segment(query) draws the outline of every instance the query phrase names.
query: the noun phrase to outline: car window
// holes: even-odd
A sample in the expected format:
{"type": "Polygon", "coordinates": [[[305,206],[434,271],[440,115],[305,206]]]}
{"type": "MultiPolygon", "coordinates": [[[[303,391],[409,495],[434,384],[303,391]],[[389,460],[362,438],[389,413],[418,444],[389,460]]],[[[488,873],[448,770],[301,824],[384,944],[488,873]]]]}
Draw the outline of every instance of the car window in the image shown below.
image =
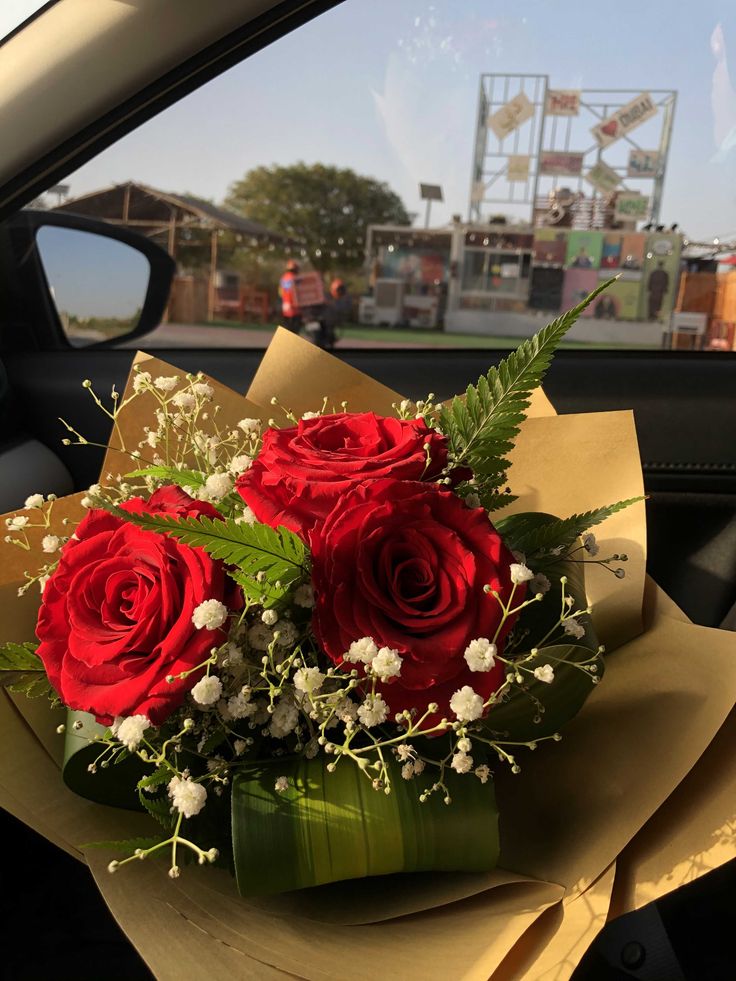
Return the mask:
{"type": "Polygon", "coordinates": [[[728,0],[707,0],[673,10],[666,0],[586,6],[570,0],[528,2],[349,0],[258,53],[133,132],[45,193],[35,205],[98,217],[142,232],[175,256],[177,272],[164,322],[146,341],[147,346],[264,346],[279,322],[326,347],[509,347],[610,278],[618,277],[585,311],[567,343],[575,347],[726,351],[736,349],[736,10],[728,0]]]}

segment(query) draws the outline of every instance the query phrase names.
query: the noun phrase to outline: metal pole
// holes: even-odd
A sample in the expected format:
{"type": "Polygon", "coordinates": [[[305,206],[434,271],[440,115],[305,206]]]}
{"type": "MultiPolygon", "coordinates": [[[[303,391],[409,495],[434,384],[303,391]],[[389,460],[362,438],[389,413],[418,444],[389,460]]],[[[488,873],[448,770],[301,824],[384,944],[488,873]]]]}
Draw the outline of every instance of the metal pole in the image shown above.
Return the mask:
{"type": "Polygon", "coordinates": [[[676,90],[672,95],[672,100],[665,105],[665,120],[662,130],[659,152],[660,157],[657,176],[654,182],[649,221],[655,225],[659,223],[661,203],[662,199],[664,178],[666,169],[677,98],[676,90]]]}
{"type": "Polygon", "coordinates": [[[431,199],[427,199],[425,218],[425,228],[429,228],[430,213],[431,205],[431,199]]]}
{"type": "Polygon", "coordinates": [[[217,246],[218,232],[214,228],[211,233],[211,244],[210,267],[208,290],[208,322],[212,322],[214,318],[216,291],[217,251],[217,246]]]}

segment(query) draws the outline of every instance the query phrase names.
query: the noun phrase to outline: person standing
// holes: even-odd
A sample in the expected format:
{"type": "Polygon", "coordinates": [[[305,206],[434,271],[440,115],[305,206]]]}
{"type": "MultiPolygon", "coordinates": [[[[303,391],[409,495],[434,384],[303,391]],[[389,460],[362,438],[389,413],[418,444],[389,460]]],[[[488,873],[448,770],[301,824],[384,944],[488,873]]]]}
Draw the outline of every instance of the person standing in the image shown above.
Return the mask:
{"type": "Polygon", "coordinates": [[[652,271],[649,277],[647,286],[648,298],[648,318],[650,322],[658,319],[663,303],[664,299],[669,287],[669,276],[664,267],[664,261],[659,261],[656,269],[652,271]]]}
{"type": "Polygon", "coordinates": [[[283,326],[294,333],[299,334],[302,326],[302,313],[297,301],[296,286],[296,277],[299,272],[298,263],[294,260],[289,260],[279,282],[279,295],[281,303],[283,326]]]}

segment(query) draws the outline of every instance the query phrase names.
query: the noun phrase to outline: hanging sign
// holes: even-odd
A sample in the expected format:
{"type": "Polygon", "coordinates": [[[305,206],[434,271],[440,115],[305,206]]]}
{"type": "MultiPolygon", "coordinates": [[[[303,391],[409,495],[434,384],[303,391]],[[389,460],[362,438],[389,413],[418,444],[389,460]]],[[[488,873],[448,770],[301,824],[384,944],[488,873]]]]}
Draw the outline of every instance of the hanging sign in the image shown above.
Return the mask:
{"type": "Polygon", "coordinates": [[[534,107],[526,95],[522,91],[495,113],[487,117],[487,124],[500,141],[507,136],[534,115],[534,107]]]}
{"type": "Polygon", "coordinates": [[[619,185],[619,176],[615,171],[602,161],[598,161],[585,176],[588,181],[599,191],[604,194],[610,193],[619,185]]]}
{"type": "Polygon", "coordinates": [[[619,139],[658,113],[657,108],[651,96],[647,93],[643,93],[595,126],[591,130],[599,146],[604,148],[619,139]]]}
{"type": "Polygon", "coordinates": [[[629,177],[656,177],[659,172],[659,164],[660,156],[658,151],[651,151],[636,149],[632,149],[629,154],[628,167],[627,173],[629,177]]]}
{"type": "Polygon", "coordinates": [[[618,221],[639,221],[647,218],[649,210],[649,197],[633,192],[624,192],[617,195],[614,208],[614,218],[618,221]]]}
{"type": "Polygon", "coordinates": [[[530,156],[526,155],[512,155],[508,156],[507,179],[510,182],[526,182],[529,177],[530,156]]]}
{"type": "Polygon", "coordinates": [[[548,90],[546,98],[546,106],[545,110],[547,115],[558,116],[575,116],[579,115],[580,103],[580,90],[548,90]]]}
{"type": "Polygon", "coordinates": [[[540,154],[540,174],[554,176],[580,176],[583,168],[583,153],[550,151],[543,150],[540,154]]]}

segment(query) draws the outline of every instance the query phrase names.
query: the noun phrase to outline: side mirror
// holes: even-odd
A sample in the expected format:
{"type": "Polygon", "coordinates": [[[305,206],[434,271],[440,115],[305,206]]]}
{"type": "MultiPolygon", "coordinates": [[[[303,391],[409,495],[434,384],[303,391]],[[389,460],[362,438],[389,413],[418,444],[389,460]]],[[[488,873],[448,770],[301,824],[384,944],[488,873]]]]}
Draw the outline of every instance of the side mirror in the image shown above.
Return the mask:
{"type": "Polygon", "coordinates": [[[176,265],[165,250],[143,236],[127,229],[98,220],[66,213],[27,210],[15,215],[5,226],[16,265],[16,303],[33,308],[34,331],[45,335],[40,346],[69,347],[102,347],[145,335],[158,326],[166,306],[176,265]]]}

